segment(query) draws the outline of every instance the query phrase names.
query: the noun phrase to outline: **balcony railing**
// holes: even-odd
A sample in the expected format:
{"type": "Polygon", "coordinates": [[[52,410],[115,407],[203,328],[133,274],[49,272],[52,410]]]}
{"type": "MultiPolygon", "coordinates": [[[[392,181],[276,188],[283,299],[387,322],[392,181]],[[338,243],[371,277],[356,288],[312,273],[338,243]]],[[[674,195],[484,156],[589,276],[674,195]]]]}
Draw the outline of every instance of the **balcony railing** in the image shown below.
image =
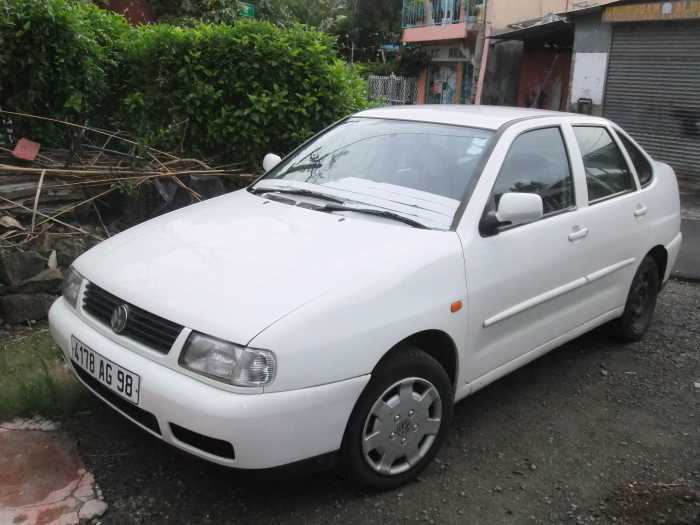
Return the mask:
{"type": "Polygon", "coordinates": [[[479,21],[484,11],[483,7],[485,0],[403,0],[402,17],[402,27],[406,28],[467,23],[475,23],[479,21]]]}

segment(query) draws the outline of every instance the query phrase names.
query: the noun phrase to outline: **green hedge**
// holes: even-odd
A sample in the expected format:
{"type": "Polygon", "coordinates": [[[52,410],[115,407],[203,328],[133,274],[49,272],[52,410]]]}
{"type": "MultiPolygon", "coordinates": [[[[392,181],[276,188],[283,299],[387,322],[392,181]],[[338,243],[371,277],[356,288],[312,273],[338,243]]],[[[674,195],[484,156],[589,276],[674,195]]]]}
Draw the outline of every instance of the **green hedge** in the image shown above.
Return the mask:
{"type": "MultiPolygon", "coordinates": [[[[99,120],[112,110],[113,99],[108,96],[114,81],[114,71],[123,55],[121,45],[130,29],[123,17],[116,16],[88,3],[59,0],[0,0],[0,104],[2,108],[81,122],[89,115],[93,121],[99,120]]],[[[42,136],[50,132],[47,127],[31,130],[42,136]]]]}
{"type": "MultiPolygon", "coordinates": [[[[146,143],[165,149],[183,148],[185,153],[204,156],[215,155],[256,164],[267,150],[284,153],[316,131],[347,114],[366,106],[365,83],[337,57],[332,37],[300,26],[285,29],[256,20],[241,20],[232,25],[201,24],[193,27],[178,27],[165,24],[128,27],[123,18],[77,0],[0,0],[0,107],[130,131],[146,143]]],[[[34,138],[50,143],[54,140],[45,129],[33,128],[34,138]]]]}

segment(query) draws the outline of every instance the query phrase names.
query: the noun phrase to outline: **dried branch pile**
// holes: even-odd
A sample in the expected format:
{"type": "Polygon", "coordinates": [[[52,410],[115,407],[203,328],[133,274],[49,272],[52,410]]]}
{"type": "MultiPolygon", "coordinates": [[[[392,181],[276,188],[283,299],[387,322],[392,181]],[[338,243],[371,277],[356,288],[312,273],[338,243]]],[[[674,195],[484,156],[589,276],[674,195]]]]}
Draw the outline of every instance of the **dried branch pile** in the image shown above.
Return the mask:
{"type": "Polygon", "coordinates": [[[161,202],[154,205],[151,216],[167,210],[177,195],[193,202],[249,182],[255,176],[245,172],[240,164],[220,165],[215,159],[203,160],[184,158],[146,146],[120,132],[112,132],[42,117],[0,110],[0,117],[7,119],[36,119],[51,122],[66,129],[72,147],[64,149],[41,149],[32,162],[16,158],[10,144],[0,144],[0,248],[23,248],[49,229],[57,228],[98,238],[110,235],[114,231],[103,220],[98,204],[116,192],[136,193],[145,187],[153,187],[161,202]],[[72,219],[74,212],[88,207],[98,220],[104,235],[88,231],[72,219]]]}

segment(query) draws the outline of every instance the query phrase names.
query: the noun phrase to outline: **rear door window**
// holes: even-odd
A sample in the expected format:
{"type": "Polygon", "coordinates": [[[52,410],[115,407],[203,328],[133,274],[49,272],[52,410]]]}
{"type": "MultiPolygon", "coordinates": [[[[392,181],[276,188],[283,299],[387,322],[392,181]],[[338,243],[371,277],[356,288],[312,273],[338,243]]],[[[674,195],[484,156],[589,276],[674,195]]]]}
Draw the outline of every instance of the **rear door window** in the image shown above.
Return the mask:
{"type": "Polygon", "coordinates": [[[582,156],[585,170],[589,201],[592,203],[635,190],[635,185],[632,174],[622,153],[606,128],[597,126],[574,126],[573,128],[582,156]]]}
{"type": "Polygon", "coordinates": [[[617,135],[625,148],[636,170],[639,180],[642,187],[648,185],[651,181],[653,174],[652,166],[642,152],[623,133],[618,132],[617,135]]]}

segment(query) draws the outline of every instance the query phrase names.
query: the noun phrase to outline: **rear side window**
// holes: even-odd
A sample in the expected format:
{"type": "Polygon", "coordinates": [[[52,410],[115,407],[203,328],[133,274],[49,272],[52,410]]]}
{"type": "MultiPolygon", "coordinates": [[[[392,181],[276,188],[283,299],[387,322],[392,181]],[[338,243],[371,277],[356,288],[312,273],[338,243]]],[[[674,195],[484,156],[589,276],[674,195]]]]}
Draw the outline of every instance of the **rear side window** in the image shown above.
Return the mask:
{"type": "Polygon", "coordinates": [[[623,134],[618,132],[617,134],[623,145],[630,157],[637,173],[641,185],[644,186],[648,185],[651,181],[653,172],[650,164],[641,151],[623,134]]]}
{"type": "Polygon", "coordinates": [[[558,126],[525,132],[514,140],[503,164],[493,190],[496,207],[503,193],[514,192],[536,193],[542,197],[544,214],[553,213],[575,206],[574,185],[569,163],[562,135],[558,126]]]}
{"type": "Polygon", "coordinates": [[[593,202],[626,192],[633,191],[635,187],[631,172],[621,152],[606,128],[593,126],[574,126],[574,132],[583,158],[589,197],[589,202],[593,202]]]}

